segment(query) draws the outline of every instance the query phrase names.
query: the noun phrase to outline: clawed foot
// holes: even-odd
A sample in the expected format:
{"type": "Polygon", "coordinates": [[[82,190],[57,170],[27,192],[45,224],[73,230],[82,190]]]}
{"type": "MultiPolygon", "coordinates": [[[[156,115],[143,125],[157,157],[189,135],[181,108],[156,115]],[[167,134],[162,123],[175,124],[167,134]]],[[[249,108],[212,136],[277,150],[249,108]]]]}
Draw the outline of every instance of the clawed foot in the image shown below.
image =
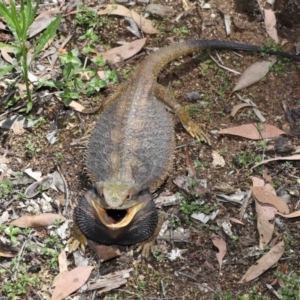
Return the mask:
{"type": "Polygon", "coordinates": [[[67,242],[69,248],[69,252],[71,253],[75,251],[79,248],[84,254],[85,250],[85,246],[87,245],[87,240],[86,238],[75,223],[74,221],[73,226],[73,235],[67,242]]]}
{"type": "Polygon", "coordinates": [[[142,252],[141,253],[142,258],[147,259],[149,256],[155,241],[156,240],[150,240],[152,241],[147,241],[143,243],[140,245],[139,246],[137,250],[138,252],[142,252]]]}
{"type": "Polygon", "coordinates": [[[198,140],[202,139],[209,145],[211,145],[211,141],[210,139],[198,125],[192,121],[189,121],[187,126],[186,129],[192,137],[196,138],[198,140]]]}

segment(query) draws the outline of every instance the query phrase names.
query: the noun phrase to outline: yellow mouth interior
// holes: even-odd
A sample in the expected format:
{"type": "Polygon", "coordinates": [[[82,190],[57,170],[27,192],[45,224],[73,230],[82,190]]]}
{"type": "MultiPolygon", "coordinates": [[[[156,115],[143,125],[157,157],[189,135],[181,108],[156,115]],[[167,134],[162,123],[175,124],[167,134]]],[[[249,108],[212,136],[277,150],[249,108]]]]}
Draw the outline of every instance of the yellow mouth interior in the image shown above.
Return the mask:
{"type": "Polygon", "coordinates": [[[105,209],[101,207],[97,201],[92,201],[92,203],[102,224],[112,229],[116,229],[124,227],[128,225],[132,220],[136,214],[141,208],[143,205],[143,203],[138,204],[126,209],[121,210],[111,209],[105,209]]]}

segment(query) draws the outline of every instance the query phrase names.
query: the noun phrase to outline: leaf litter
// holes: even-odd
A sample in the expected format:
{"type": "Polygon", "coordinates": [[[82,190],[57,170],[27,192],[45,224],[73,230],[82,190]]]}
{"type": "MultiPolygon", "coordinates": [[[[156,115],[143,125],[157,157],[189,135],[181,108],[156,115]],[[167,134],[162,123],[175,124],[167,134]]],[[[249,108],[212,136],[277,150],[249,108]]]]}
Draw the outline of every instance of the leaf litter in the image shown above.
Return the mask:
{"type": "MultiPolygon", "coordinates": [[[[118,280],[113,279],[111,283],[110,287],[107,287],[108,289],[120,286],[116,282],[118,280]],[[115,283],[114,281],[115,280],[115,283]]],[[[191,172],[195,173],[192,175],[196,175],[198,172],[198,171],[196,167],[192,167],[191,170],[191,172]]],[[[249,281],[249,277],[250,278],[254,276],[250,274],[251,275],[246,276],[246,274],[243,278],[244,281],[249,281]]],[[[293,217],[297,215],[297,212],[293,213],[291,213],[284,216],[289,217],[287,216],[293,217]]],[[[78,278],[76,272],[74,272],[73,280],[77,281],[78,278]]],[[[74,101],[73,104],[75,103],[75,105],[78,104],[78,106],[77,107],[81,105],[81,107],[79,110],[81,109],[82,110],[84,109],[83,105],[80,104],[74,101]]],[[[124,273],[121,274],[119,274],[121,279],[119,280],[123,282],[124,282],[124,278],[121,277],[124,276],[124,273]]],[[[190,166],[193,166],[194,160],[193,162],[194,156],[193,159],[190,159],[190,166]]],[[[186,2],[188,6],[188,10],[191,10],[191,4],[187,2],[186,2]]],[[[61,272],[69,272],[64,267],[64,271],[61,270],[61,272]]],[[[253,77],[253,74],[245,76],[253,77]]],[[[126,276],[129,278],[129,271],[126,276]]],[[[97,287],[95,285],[94,288],[99,288],[99,284],[97,287]]],[[[66,264],[66,259],[64,256],[64,261],[66,264]]],[[[85,281],[80,279],[81,283],[85,281]]],[[[281,213],[277,212],[278,215],[281,215],[281,213]]],[[[207,26],[205,30],[209,30],[207,26]]],[[[259,273],[258,269],[257,271],[256,269],[256,273],[259,273]]],[[[139,18],[141,19],[141,17],[139,14],[139,18]]],[[[228,177],[230,178],[230,176],[228,173],[228,177]]],[[[241,201],[243,201],[244,198],[243,197],[241,201]]],[[[54,297],[56,297],[57,296],[55,295],[54,293],[54,297]]],[[[127,270],[124,270],[125,274],[126,273],[125,271],[127,270]]],[[[89,275],[85,276],[88,277],[89,277],[89,275]]],[[[127,8],[126,10],[126,14],[127,12],[127,8]]],[[[264,204],[265,206],[268,204],[264,204]]],[[[222,258],[220,261],[222,262],[222,258]]],[[[224,195],[227,196],[228,198],[228,195],[224,195]]],[[[62,296],[58,296],[57,297],[60,297],[62,296]]],[[[134,52],[133,56],[135,54],[134,52]]],[[[226,172],[225,169],[224,172],[226,172]]],[[[256,202],[258,202],[257,199],[256,202]]],[[[270,262],[269,265],[271,265],[270,262]]],[[[63,283],[66,284],[66,282],[63,283]]],[[[200,4],[203,5],[205,4],[200,4]]],[[[200,153],[199,156],[200,158],[200,153]]],[[[276,199],[278,200],[277,197],[276,199]]],[[[74,285],[73,288],[74,290],[74,285]]],[[[78,288],[77,286],[76,289],[78,288]]],[[[210,8],[209,6],[208,8],[210,8]]],[[[40,222],[39,224],[41,224],[40,222]]],[[[257,276],[259,276],[258,274],[257,276]]],[[[252,280],[251,278],[250,280],[252,280]]],[[[58,299],[60,298],[56,298],[58,299]]],[[[233,17],[234,19],[234,16],[233,17]]],[[[143,31],[143,28],[142,29],[143,31]]],[[[268,137],[269,139],[269,136],[268,137]]],[[[46,173],[47,175],[47,172],[46,173]]],[[[33,223],[34,225],[34,222],[33,223]]],[[[203,241],[204,243],[204,240],[203,241]]],[[[220,266],[221,268],[221,265],[220,266]]],[[[268,265],[267,266],[268,268],[268,265]]]]}

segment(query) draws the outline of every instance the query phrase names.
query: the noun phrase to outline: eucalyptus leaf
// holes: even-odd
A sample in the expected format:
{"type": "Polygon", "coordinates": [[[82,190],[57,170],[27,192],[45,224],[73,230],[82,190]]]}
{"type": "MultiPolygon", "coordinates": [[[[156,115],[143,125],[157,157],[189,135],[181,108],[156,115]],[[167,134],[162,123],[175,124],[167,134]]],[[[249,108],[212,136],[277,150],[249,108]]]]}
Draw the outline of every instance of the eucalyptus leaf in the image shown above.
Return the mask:
{"type": "Polygon", "coordinates": [[[57,16],[57,18],[50,23],[50,24],[41,36],[37,39],[35,44],[34,44],[33,48],[35,48],[33,55],[30,62],[31,63],[41,51],[50,39],[55,36],[56,31],[60,24],[61,20],[61,16],[57,16]]]}

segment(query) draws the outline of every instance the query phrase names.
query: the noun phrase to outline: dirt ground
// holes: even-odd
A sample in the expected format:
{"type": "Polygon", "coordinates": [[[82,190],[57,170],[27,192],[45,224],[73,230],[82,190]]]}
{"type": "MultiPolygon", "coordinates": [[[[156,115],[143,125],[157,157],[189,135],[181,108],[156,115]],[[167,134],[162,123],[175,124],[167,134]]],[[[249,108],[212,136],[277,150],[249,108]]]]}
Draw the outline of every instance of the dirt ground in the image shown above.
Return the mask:
{"type": "MultiPolygon", "coordinates": [[[[275,275],[276,271],[286,268],[286,275],[292,272],[300,276],[299,252],[300,246],[300,218],[280,219],[282,226],[276,225],[273,237],[285,241],[285,251],[280,261],[255,280],[244,284],[236,283],[264,252],[251,256],[247,254],[250,248],[258,245],[259,241],[254,203],[252,199],[247,207],[243,225],[232,223],[233,240],[224,231],[220,225],[223,221],[233,217],[239,219],[241,206],[217,200],[217,194],[231,194],[238,191],[248,191],[252,184],[251,176],[262,177],[262,167],[251,170],[258,157],[270,158],[280,154],[280,143],[289,143],[296,148],[300,145],[298,136],[292,133],[285,135],[285,140],[269,140],[266,145],[277,149],[277,153],[260,146],[257,141],[236,137],[216,134],[216,130],[259,121],[249,107],[239,111],[235,117],[230,116],[231,107],[240,103],[238,97],[231,92],[239,76],[218,67],[210,57],[218,58],[215,51],[200,53],[183,57],[173,62],[160,73],[158,81],[171,90],[178,101],[186,107],[194,121],[201,125],[210,136],[213,142],[212,147],[194,142],[175,117],[176,145],[174,152],[174,169],[155,196],[168,196],[180,193],[185,197],[185,203],[193,203],[195,199],[192,194],[185,193],[174,183],[175,179],[187,174],[186,151],[184,146],[188,145],[188,152],[196,173],[197,181],[206,181],[208,194],[203,198],[208,208],[219,208],[217,217],[205,224],[191,218],[184,212],[182,203],[160,209],[167,218],[173,218],[172,229],[185,228],[191,236],[184,242],[168,238],[158,238],[156,244],[161,253],[142,262],[134,246],[129,249],[121,248],[121,257],[102,263],[92,249],[88,248],[85,255],[90,265],[95,267],[90,277],[90,281],[114,271],[133,268],[126,284],[115,290],[104,293],[89,291],[79,291],[69,299],[278,299],[265,284],[272,284],[275,291],[280,288],[275,275]],[[212,243],[212,234],[218,235],[226,241],[227,251],[221,271],[216,257],[218,250],[212,243]],[[212,167],[212,151],[217,151],[226,161],[225,167],[212,167]],[[181,257],[172,262],[165,256],[173,249],[185,249],[181,257]],[[195,102],[187,101],[185,96],[191,92],[197,92],[203,96],[195,102]]],[[[70,219],[77,201],[83,194],[89,183],[84,170],[84,158],[88,137],[98,118],[98,114],[85,115],[74,112],[50,95],[35,104],[32,115],[42,116],[47,122],[36,128],[29,128],[21,137],[9,131],[2,131],[0,137],[2,150],[7,149],[13,153],[10,167],[15,171],[21,171],[29,167],[45,175],[54,172],[58,166],[68,185],[70,205],[64,216],[70,219]],[[59,130],[57,143],[50,146],[45,137],[53,120],[57,121],[59,130]],[[34,145],[35,151],[29,152],[28,142],[34,145]]],[[[209,0],[210,9],[201,9],[199,2],[190,1],[191,10],[184,12],[182,0],[164,1],[157,2],[172,7],[176,13],[170,17],[151,16],[159,30],[158,34],[146,35],[146,45],[138,54],[115,66],[119,72],[136,68],[154,47],[162,47],[176,41],[192,39],[222,39],[260,45],[266,44],[268,38],[261,12],[255,0],[209,0]],[[224,14],[229,15],[232,22],[230,36],[225,35],[224,14]],[[174,18],[183,13],[178,22],[174,18]]],[[[283,100],[291,109],[298,110],[300,97],[299,76],[294,62],[284,63],[283,71],[273,70],[257,83],[238,92],[244,98],[250,98],[261,111],[267,122],[289,133],[291,128],[282,106],[283,100]]],[[[278,36],[288,41],[283,48],[289,52],[295,53],[294,43],[299,43],[300,31],[300,2],[295,0],[277,0],[275,6],[278,36]]],[[[299,200],[299,165],[274,162],[266,166],[276,191],[289,194],[289,208],[294,211],[299,200]]],[[[17,299],[50,299],[51,282],[60,269],[47,267],[48,257],[25,248],[23,258],[29,268],[40,264],[41,270],[36,274],[43,280],[38,290],[30,287],[17,299]]],[[[134,37],[126,28],[124,18],[113,16],[103,16],[104,21],[99,35],[101,39],[100,44],[116,47],[119,40],[132,41],[134,37]]],[[[223,64],[229,68],[242,72],[250,65],[261,58],[259,54],[237,53],[230,51],[219,51],[223,64]]],[[[0,199],[0,214],[7,210],[11,216],[28,214],[26,200],[14,201],[4,209],[4,204],[11,199],[0,199]]],[[[64,210],[63,193],[48,190],[47,194],[56,200],[51,203],[53,214],[64,210]]],[[[51,231],[43,228],[32,231],[33,241],[44,244],[51,231]]],[[[77,38],[72,16],[67,16],[64,24],[65,28],[72,28],[75,34],[66,48],[76,48],[77,38]]],[[[99,101],[114,91],[116,86],[112,85],[100,92],[99,101]]],[[[95,107],[95,100],[86,97],[78,102],[95,107]]],[[[73,254],[68,254],[69,270],[75,267],[73,254]]],[[[11,258],[0,258],[0,264],[7,269],[11,258]]],[[[146,5],[139,1],[133,8],[141,13],[146,5]]],[[[8,299],[0,286],[0,299],[8,299]]],[[[100,4],[86,1],[86,6],[95,7],[100,4]]],[[[18,238],[21,245],[27,238],[25,234],[18,238]]],[[[1,282],[6,282],[8,278],[0,273],[1,282]]],[[[65,244],[67,239],[59,242],[65,244]]]]}

